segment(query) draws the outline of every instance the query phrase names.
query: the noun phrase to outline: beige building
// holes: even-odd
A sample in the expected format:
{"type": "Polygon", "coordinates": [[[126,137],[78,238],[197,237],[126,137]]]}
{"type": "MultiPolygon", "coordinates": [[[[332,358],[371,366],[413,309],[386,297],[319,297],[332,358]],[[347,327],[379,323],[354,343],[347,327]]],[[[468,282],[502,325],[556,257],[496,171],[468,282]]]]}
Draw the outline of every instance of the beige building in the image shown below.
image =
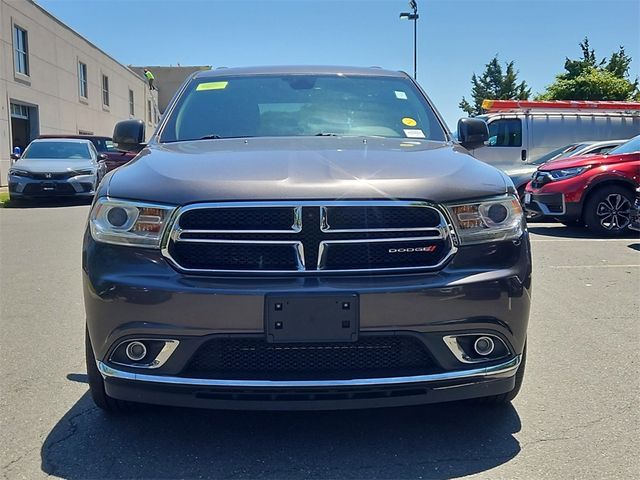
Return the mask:
{"type": "Polygon", "coordinates": [[[158,102],[158,106],[160,113],[164,113],[169,103],[178,89],[189,76],[196,72],[204,70],[210,70],[212,66],[128,66],[135,72],[144,77],[144,68],[148,68],[154,76],[154,85],[157,90],[158,102]]]}
{"type": "Polygon", "coordinates": [[[22,149],[39,134],[89,134],[111,136],[116,121],[129,118],[143,119],[147,124],[147,132],[149,136],[158,120],[157,110],[153,107],[158,101],[151,94],[145,80],[64,24],[31,0],[0,0],[0,185],[6,185],[11,152],[16,145],[22,149]]]}

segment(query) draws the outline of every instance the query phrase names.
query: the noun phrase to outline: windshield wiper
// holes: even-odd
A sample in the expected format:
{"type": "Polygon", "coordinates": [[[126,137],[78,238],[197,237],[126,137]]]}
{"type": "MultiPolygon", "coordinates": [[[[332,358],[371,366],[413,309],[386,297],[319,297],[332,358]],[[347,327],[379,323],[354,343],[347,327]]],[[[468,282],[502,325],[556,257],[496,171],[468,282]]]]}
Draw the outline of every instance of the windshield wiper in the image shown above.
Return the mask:
{"type": "Polygon", "coordinates": [[[313,136],[341,136],[340,134],[328,132],[320,132],[318,133],[317,133],[313,136]]]}
{"type": "Polygon", "coordinates": [[[212,134],[201,137],[199,140],[214,139],[229,139],[248,138],[252,138],[255,136],[251,135],[243,135],[227,136],[223,136],[216,134],[212,134]]]}

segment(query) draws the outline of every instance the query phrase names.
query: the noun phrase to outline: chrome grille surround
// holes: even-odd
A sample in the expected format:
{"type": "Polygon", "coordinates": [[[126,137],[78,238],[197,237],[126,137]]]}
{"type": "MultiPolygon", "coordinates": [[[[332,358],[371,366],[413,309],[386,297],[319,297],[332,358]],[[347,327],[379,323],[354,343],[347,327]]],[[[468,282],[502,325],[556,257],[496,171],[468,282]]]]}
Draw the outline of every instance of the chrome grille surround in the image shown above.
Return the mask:
{"type": "Polygon", "coordinates": [[[398,272],[432,271],[442,268],[457,251],[454,231],[443,210],[436,205],[426,201],[384,200],[353,200],[315,201],[256,201],[201,203],[187,205],[177,209],[169,223],[162,242],[162,255],[177,269],[186,273],[282,274],[316,274],[383,272],[398,272]],[[170,246],[177,243],[217,244],[245,244],[290,245],[297,258],[295,268],[266,270],[262,269],[230,269],[186,268],[171,253],[170,246]],[[442,241],[448,250],[441,260],[431,265],[419,265],[407,267],[357,268],[328,269],[323,267],[328,246],[347,243],[357,244],[423,241],[442,241]],[[294,217],[293,225],[288,229],[223,230],[219,229],[203,230],[181,229],[180,218],[183,213],[197,209],[236,208],[273,208],[275,207],[288,207],[292,209],[294,217]],[[425,208],[436,214],[439,220],[437,225],[428,227],[388,228],[352,228],[331,229],[328,207],[352,207],[366,207],[425,208]],[[304,228],[309,228],[309,221],[305,224],[303,218],[303,208],[313,207],[318,209],[319,224],[312,226],[323,239],[319,242],[311,268],[305,264],[305,244],[298,240],[257,240],[192,238],[198,235],[220,235],[229,234],[230,236],[263,234],[271,236],[301,234],[304,228]],[[364,238],[350,239],[330,238],[330,234],[352,234],[384,234],[386,238],[364,238]],[[398,236],[386,237],[396,232],[398,236]],[[419,235],[422,231],[424,236],[419,235]]]}

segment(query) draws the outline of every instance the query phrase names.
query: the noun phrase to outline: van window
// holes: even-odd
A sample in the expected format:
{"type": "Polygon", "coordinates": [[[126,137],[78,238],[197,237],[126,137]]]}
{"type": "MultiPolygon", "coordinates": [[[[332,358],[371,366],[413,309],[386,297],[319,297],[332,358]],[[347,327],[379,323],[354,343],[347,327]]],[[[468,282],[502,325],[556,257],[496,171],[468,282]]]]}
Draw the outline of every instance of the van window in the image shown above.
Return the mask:
{"type": "Polygon", "coordinates": [[[488,124],[489,132],[489,137],[488,146],[505,147],[522,147],[522,124],[520,119],[498,119],[488,124]]]}

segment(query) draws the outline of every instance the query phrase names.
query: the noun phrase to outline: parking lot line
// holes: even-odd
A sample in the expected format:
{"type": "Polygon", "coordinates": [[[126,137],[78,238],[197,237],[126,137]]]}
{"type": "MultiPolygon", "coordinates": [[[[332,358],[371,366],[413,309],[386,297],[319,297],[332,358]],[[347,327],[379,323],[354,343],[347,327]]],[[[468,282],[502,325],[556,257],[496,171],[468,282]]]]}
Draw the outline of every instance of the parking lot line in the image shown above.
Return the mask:
{"type": "Polygon", "coordinates": [[[640,239],[636,238],[608,238],[604,239],[578,238],[561,238],[547,239],[537,238],[534,236],[529,240],[532,242],[542,243],[543,242],[629,242],[640,241],[640,239]]]}
{"type": "Polygon", "coordinates": [[[613,265],[604,264],[600,265],[548,265],[542,268],[568,269],[587,268],[635,268],[640,267],[640,264],[627,264],[613,265]]]}

